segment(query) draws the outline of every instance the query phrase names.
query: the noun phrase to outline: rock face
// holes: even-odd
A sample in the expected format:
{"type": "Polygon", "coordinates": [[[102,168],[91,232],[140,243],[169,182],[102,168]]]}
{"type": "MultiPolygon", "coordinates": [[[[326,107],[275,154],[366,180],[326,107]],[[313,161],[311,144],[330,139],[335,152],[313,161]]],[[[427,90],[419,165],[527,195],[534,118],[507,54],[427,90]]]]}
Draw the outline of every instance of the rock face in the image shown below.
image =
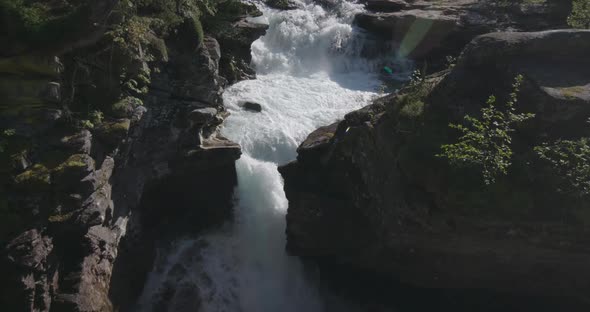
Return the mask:
{"type": "Polygon", "coordinates": [[[39,25],[39,31],[52,31],[59,23],[71,23],[69,30],[83,17],[94,25],[80,24],[80,32],[72,36],[51,32],[54,41],[35,41],[40,33],[21,24],[24,5],[0,5],[0,14],[14,23],[2,23],[8,32],[27,31],[22,37],[3,36],[0,40],[4,48],[0,62],[0,93],[5,100],[0,105],[0,272],[0,306],[7,311],[129,311],[142,288],[146,273],[151,269],[155,240],[204,229],[227,219],[231,214],[233,188],[236,182],[235,161],[241,155],[240,146],[219,135],[218,128],[228,114],[222,105],[221,94],[227,82],[245,78],[242,74],[223,77],[220,67],[230,58],[241,64],[249,64],[249,47],[268,27],[248,24],[245,17],[261,14],[253,6],[230,1],[223,4],[232,6],[232,10],[221,10],[216,17],[201,15],[201,20],[188,19],[182,14],[169,21],[159,21],[171,29],[153,27],[153,20],[171,16],[157,13],[167,9],[156,3],[138,5],[137,10],[117,6],[117,1],[62,1],[33,4],[50,8],[47,18],[52,23],[39,25]],[[202,24],[235,25],[230,39],[226,33],[204,32],[202,24]],[[28,52],[42,42],[43,49],[28,52]],[[156,5],[146,9],[140,5],[156,5]]]}
{"type": "Polygon", "coordinates": [[[235,22],[218,35],[218,39],[225,52],[220,61],[220,71],[222,75],[228,79],[229,83],[233,83],[240,80],[255,78],[255,72],[250,66],[251,56],[250,49],[251,43],[264,34],[268,28],[267,24],[254,23],[243,19],[235,22]]]}
{"type": "Polygon", "coordinates": [[[557,139],[588,137],[590,133],[586,120],[590,117],[590,76],[586,70],[590,62],[590,31],[561,30],[535,33],[495,33],[478,37],[466,47],[453,70],[430,76],[423,84],[377,100],[371,105],[347,115],[343,121],[317,130],[299,147],[297,160],[279,169],[285,180],[285,189],[289,202],[287,221],[288,250],[294,254],[394,278],[409,284],[430,288],[487,289],[503,292],[584,299],[590,288],[588,236],[587,202],[581,203],[557,192],[553,182],[559,176],[548,174],[532,153],[532,146],[557,139]],[[515,75],[521,73],[525,78],[519,97],[518,110],[537,113],[533,120],[519,128],[513,139],[514,159],[510,174],[487,188],[472,172],[456,171],[434,155],[440,152],[440,145],[451,142],[457,135],[447,124],[459,122],[466,113],[476,116],[490,94],[497,95],[499,104],[506,98],[515,75]]]}
{"type": "Polygon", "coordinates": [[[366,6],[371,12],[358,14],[354,20],[357,25],[382,38],[393,41],[395,52],[405,57],[434,59],[450,55],[455,56],[470,41],[476,36],[495,31],[507,30],[512,31],[536,31],[555,28],[564,28],[567,17],[571,11],[571,2],[557,0],[530,2],[509,1],[511,2],[493,1],[460,0],[459,1],[367,1],[366,6]]]}

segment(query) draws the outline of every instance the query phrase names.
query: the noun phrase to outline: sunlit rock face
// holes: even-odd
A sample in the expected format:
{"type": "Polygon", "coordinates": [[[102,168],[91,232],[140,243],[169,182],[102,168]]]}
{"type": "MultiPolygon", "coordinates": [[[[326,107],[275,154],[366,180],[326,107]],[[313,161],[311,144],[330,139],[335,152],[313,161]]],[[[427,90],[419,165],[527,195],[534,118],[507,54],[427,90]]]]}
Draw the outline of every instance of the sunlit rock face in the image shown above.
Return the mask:
{"type": "Polygon", "coordinates": [[[450,56],[457,56],[461,49],[477,35],[497,31],[536,31],[548,29],[567,28],[567,17],[571,11],[571,2],[565,1],[536,1],[512,2],[463,0],[459,1],[408,1],[401,4],[386,1],[380,2],[368,1],[366,5],[370,12],[358,14],[355,19],[356,24],[371,33],[376,35],[385,40],[391,40],[402,56],[429,60],[430,62],[450,56]]]}

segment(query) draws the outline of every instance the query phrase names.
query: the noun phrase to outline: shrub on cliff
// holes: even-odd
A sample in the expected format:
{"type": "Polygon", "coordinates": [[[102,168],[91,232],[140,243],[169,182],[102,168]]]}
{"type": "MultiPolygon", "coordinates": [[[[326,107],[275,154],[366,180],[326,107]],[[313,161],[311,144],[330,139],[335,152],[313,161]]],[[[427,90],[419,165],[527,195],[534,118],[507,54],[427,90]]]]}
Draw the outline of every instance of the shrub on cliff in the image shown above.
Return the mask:
{"type": "Polygon", "coordinates": [[[575,28],[590,29],[590,0],[574,0],[573,3],[572,13],[568,18],[568,23],[571,27],[575,28]]]}
{"type": "Polygon", "coordinates": [[[558,189],[561,193],[578,197],[584,197],[590,195],[590,138],[581,138],[577,140],[559,140],[556,142],[535,147],[534,149],[538,156],[549,164],[559,184],[558,189]]]}
{"type": "Polygon", "coordinates": [[[487,106],[481,109],[482,118],[476,118],[468,115],[464,116],[465,124],[449,124],[450,127],[459,131],[463,134],[456,143],[441,145],[442,153],[436,156],[445,158],[454,166],[475,166],[480,168],[485,184],[493,184],[498,176],[507,174],[510,165],[513,152],[510,146],[512,142],[511,133],[515,131],[514,125],[534,117],[532,113],[516,113],[517,94],[524,78],[520,75],[515,78],[512,91],[503,111],[496,105],[496,97],[492,95],[488,99],[487,106]]]}

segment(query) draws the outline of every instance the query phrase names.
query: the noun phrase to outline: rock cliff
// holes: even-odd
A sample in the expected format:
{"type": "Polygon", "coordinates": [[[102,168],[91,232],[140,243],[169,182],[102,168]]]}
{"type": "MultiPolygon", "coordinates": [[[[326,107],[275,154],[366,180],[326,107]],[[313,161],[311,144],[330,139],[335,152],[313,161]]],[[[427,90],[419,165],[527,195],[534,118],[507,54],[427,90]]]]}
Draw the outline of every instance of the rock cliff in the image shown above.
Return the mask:
{"type": "Polygon", "coordinates": [[[199,1],[106,1],[1,1],[0,6],[2,20],[0,62],[0,155],[2,162],[0,173],[0,273],[3,277],[0,287],[0,306],[7,311],[109,311],[130,309],[143,284],[143,279],[152,266],[154,240],[186,231],[197,231],[222,221],[231,214],[231,196],[236,182],[234,162],[240,155],[240,146],[219,135],[218,128],[227,114],[221,102],[221,92],[228,83],[253,76],[249,64],[249,44],[265,33],[267,26],[247,22],[246,17],[261,14],[254,6],[230,0],[220,1],[214,9],[199,1]]]}
{"type": "Polygon", "coordinates": [[[562,177],[537,158],[532,147],[561,139],[575,140],[590,135],[587,121],[590,116],[590,76],[586,70],[590,64],[590,31],[557,30],[531,33],[494,33],[477,37],[465,47],[455,66],[404,88],[398,93],[381,98],[363,109],[350,113],[341,121],[313,132],[299,147],[297,160],[280,168],[289,202],[287,221],[288,250],[294,254],[377,274],[412,285],[428,288],[485,289],[509,293],[583,300],[590,289],[588,234],[588,201],[557,191],[562,177]],[[460,123],[464,115],[477,116],[490,95],[496,95],[499,103],[507,99],[513,79],[518,74],[525,76],[518,100],[519,111],[536,113],[535,117],[519,126],[514,133],[512,147],[514,155],[509,174],[487,187],[472,169],[456,169],[436,155],[441,153],[441,146],[457,139],[457,132],[448,127],[449,123],[460,123]]]}

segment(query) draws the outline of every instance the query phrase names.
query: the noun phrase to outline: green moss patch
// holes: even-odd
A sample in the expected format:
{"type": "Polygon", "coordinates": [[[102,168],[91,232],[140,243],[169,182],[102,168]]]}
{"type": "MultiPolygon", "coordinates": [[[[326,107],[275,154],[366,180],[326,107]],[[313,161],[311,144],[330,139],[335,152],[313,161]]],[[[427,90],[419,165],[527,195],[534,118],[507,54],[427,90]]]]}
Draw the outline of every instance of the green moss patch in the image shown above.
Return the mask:
{"type": "Polygon", "coordinates": [[[107,121],[103,122],[101,126],[96,129],[96,133],[99,138],[107,144],[116,145],[126,138],[130,127],[131,123],[129,119],[121,119],[114,121],[107,121]]]}
{"type": "Polygon", "coordinates": [[[24,172],[20,174],[15,177],[15,182],[18,186],[23,187],[29,189],[45,189],[49,187],[51,182],[50,170],[44,166],[40,164],[36,164],[24,172]]]}
{"type": "Polygon", "coordinates": [[[69,213],[59,214],[54,214],[48,217],[48,221],[51,223],[62,223],[68,221],[73,216],[74,212],[67,212],[69,213]]]}

